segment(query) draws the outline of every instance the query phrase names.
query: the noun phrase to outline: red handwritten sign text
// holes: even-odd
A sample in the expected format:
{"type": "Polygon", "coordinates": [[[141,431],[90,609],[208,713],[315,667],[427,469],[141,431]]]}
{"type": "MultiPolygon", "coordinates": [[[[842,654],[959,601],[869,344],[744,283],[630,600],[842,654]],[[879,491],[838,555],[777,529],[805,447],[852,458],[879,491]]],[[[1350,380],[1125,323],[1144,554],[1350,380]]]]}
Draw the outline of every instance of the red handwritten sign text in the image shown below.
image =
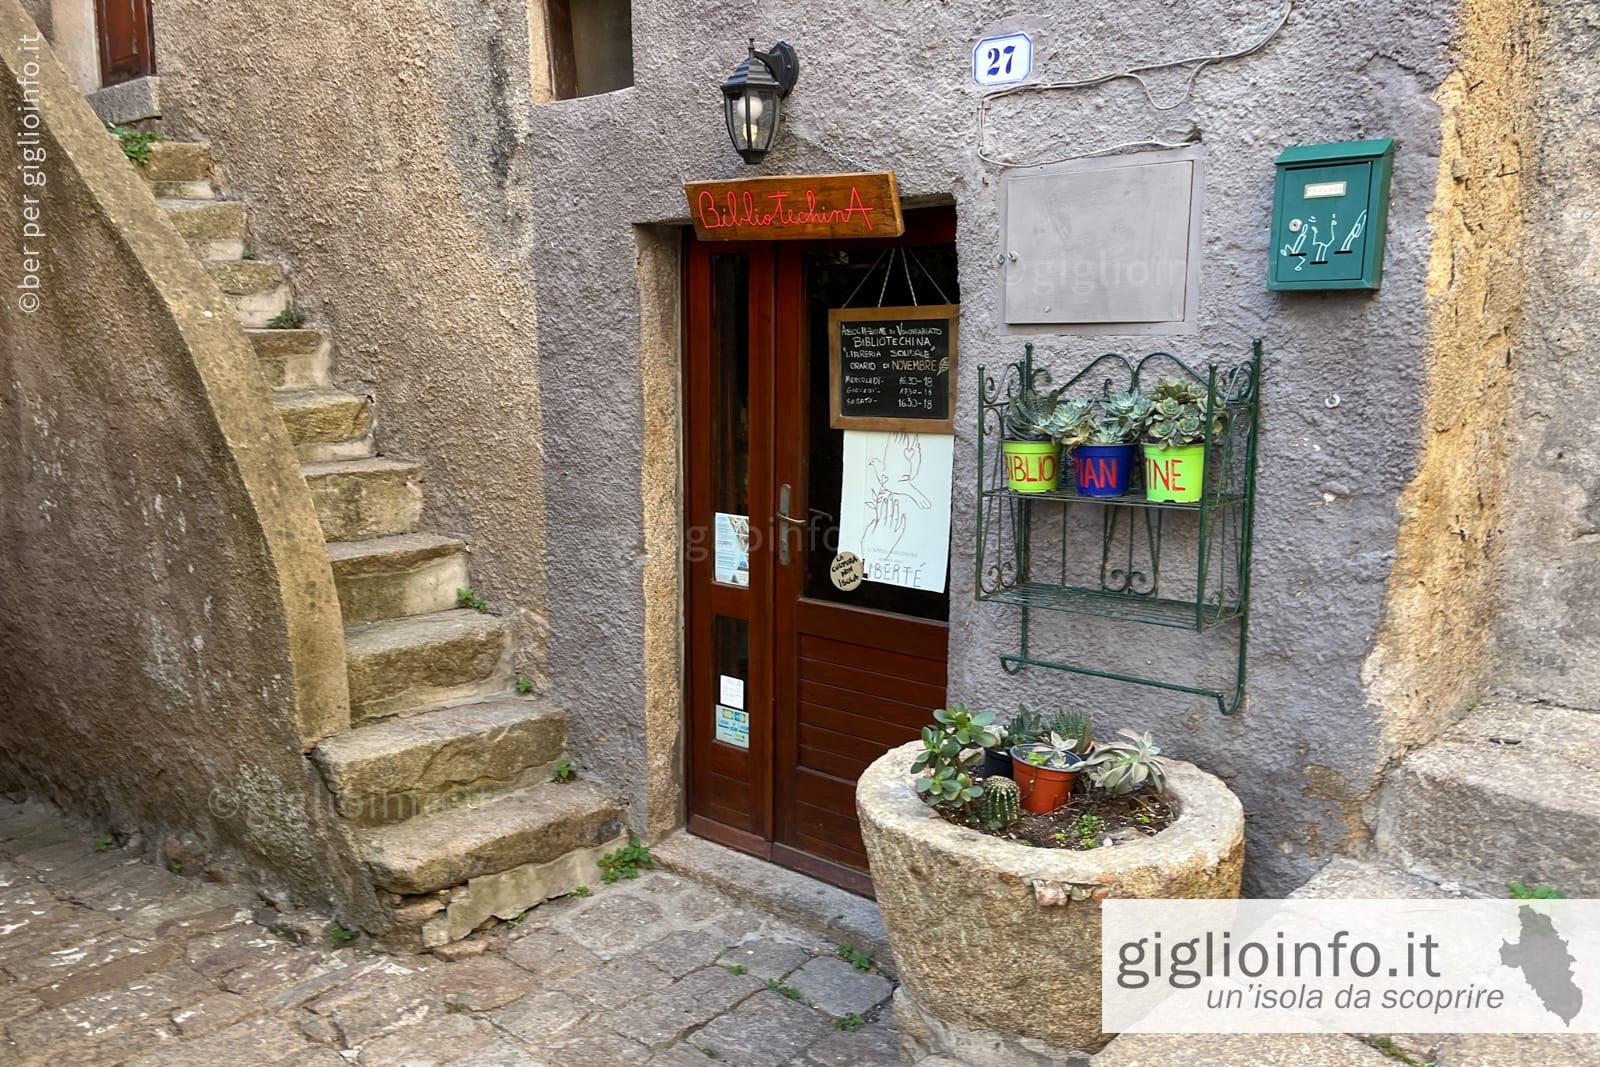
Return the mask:
{"type": "Polygon", "coordinates": [[[685,189],[697,235],[703,240],[762,240],[900,236],[905,230],[893,172],[870,174],[781,177],[687,184],[685,189]]]}

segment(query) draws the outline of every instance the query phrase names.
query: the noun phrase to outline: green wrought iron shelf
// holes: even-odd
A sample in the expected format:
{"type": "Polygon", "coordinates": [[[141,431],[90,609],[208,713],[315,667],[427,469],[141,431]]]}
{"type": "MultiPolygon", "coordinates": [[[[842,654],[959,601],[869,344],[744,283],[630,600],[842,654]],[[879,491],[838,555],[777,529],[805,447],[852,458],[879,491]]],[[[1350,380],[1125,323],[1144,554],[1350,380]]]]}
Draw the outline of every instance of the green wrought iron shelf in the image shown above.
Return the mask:
{"type": "Polygon", "coordinates": [[[1045,493],[1021,493],[1007,487],[1002,450],[1006,408],[1027,382],[1042,392],[1054,385],[1050,371],[1033,365],[1033,344],[1026,345],[1023,360],[1007,365],[998,382],[979,366],[980,402],[978,449],[979,542],[976,553],[976,595],[978,599],[1021,609],[1020,651],[999,657],[1009,674],[1034,666],[1210,697],[1224,715],[1238,712],[1245,687],[1261,346],[1257,338],[1247,359],[1237,364],[1193,366],[1168,353],[1152,353],[1135,362],[1115,352],[1098,357],[1061,386],[1064,395],[1100,395],[1152,384],[1160,378],[1187,376],[1207,388],[1207,424],[1222,426],[1206,443],[1204,484],[1200,501],[1189,503],[1151,502],[1139,487],[1115,498],[1083,497],[1068,486],[1045,493]],[[1238,644],[1233,685],[1226,690],[1146,677],[1040,657],[1032,651],[1034,611],[1076,613],[1120,622],[1198,631],[1237,622],[1238,644]],[[1097,514],[1099,550],[1079,548],[1079,542],[1092,539],[1097,514]]]}

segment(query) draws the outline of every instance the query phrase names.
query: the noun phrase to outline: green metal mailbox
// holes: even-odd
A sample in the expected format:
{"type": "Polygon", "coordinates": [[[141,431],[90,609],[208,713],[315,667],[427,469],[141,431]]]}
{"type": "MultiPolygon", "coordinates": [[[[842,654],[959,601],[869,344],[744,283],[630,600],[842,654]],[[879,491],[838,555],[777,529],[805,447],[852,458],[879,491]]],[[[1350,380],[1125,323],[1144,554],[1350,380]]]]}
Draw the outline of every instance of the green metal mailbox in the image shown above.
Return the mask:
{"type": "Polygon", "coordinates": [[[1278,157],[1271,240],[1268,288],[1274,290],[1373,289],[1380,288],[1394,144],[1390,139],[1286,148],[1278,157]]]}

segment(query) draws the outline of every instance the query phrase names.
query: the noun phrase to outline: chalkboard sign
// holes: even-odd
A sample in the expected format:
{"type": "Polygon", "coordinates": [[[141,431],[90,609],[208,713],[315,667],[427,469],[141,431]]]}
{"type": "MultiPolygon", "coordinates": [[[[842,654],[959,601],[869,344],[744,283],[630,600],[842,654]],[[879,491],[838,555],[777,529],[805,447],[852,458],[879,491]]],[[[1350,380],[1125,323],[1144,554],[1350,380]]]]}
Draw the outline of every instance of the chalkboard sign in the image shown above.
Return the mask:
{"type": "Polygon", "coordinates": [[[940,433],[954,433],[952,385],[956,373],[958,305],[837,309],[829,311],[831,423],[832,428],[940,433]]]}

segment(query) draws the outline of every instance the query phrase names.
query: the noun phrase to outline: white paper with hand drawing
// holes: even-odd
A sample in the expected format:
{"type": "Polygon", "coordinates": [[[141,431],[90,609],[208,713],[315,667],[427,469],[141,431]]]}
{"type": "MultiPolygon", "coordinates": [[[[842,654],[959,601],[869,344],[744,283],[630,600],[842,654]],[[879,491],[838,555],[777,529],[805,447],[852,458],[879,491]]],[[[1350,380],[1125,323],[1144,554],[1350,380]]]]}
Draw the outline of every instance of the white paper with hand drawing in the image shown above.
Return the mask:
{"type": "Polygon", "coordinates": [[[864,560],[866,581],[943,593],[947,578],[951,512],[951,486],[954,436],[946,434],[921,434],[902,432],[844,431],[839,551],[854,551],[864,560]]]}

